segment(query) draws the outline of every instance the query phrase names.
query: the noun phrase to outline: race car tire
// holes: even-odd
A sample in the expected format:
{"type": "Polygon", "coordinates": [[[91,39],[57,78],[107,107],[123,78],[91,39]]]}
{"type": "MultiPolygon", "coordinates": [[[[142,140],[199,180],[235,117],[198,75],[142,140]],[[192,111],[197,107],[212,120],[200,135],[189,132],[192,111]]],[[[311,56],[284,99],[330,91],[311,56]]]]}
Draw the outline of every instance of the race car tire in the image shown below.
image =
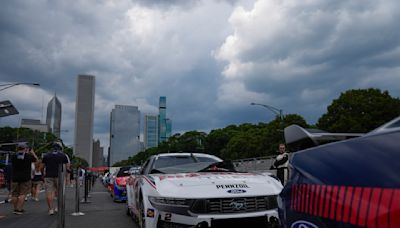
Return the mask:
{"type": "Polygon", "coordinates": [[[138,224],[140,228],[146,228],[146,223],[145,218],[146,218],[144,205],[142,195],[139,200],[139,213],[138,224]]]}

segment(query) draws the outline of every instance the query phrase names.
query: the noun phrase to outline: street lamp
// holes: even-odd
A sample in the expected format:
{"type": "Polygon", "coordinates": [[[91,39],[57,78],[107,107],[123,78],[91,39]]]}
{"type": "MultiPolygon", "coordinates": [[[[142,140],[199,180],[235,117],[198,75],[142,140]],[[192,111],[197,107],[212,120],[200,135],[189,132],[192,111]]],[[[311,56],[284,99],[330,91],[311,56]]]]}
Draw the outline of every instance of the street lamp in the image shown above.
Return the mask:
{"type": "Polygon", "coordinates": [[[282,136],[283,141],[284,140],[283,129],[282,130],[283,126],[283,113],[282,115],[283,110],[269,105],[254,103],[253,102],[249,105],[256,105],[261,106],[266,108],[277,115],[278,117],[279,115],[279,130],[277,131],[281,132],[282,136]]]}
{"type": "Polygon", "coordinates": [[[40,86],[40,84],[38,83],[30,83],[18,82],[20,83],[15,83],[1,84],[0,87],[4,87],[5,88],[1,88],[0,91],[2,91],[15,86],[20,85],[25,85],[40,86]]]}
{"type": "Polygon", "coordinates": [[[254,103],[253,102],[249,105],[258,105],[266,108],[274,113],[279,116],[280,121],[284,120],[283,119],[282,112],[284,111],[281,109],[279,109],[275,107],[269,105],[254,103]]]}

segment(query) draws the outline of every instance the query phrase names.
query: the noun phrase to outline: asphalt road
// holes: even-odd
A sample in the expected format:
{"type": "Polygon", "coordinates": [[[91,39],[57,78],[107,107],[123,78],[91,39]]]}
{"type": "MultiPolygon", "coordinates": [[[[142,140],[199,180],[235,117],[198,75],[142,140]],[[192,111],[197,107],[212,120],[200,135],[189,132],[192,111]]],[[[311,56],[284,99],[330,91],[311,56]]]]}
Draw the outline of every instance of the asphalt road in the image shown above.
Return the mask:
{"type": "MultiPolygon", "coordinates": [[[[97,181],[90,194],[92,196],[89,199],[92,203],[84,204],[80,204],[80,211],[86,214],[83,216],[74,216],[70,215],[75,211],[75,188],[67,187],[66,190],[66,202],[65,225],[66,228],[89,228],[93,227],[98,228],[108,228],[112,227],[125,228],[125,227],[136,228],[137,224],[132,219],[126,215],[126,203],[114,203],[106,189],[97,181]]],[[[39,202],[29,200],[25,202],[24,209],[27,211],[22,215],[16,215],[12,213],[13,209],[12,204],[8,203],[1,203],[4,199],[4,192],[0,196],[0,215],[5,215],[5,217],[0,219],[0,227],[5,228],[9,227],[14,228],[43,227],[56,228],[58,224],[57,221],[57,214],[51,216],[47,214],[47,205],[44,198],[44,192],[41,193],[39,202]]]]}

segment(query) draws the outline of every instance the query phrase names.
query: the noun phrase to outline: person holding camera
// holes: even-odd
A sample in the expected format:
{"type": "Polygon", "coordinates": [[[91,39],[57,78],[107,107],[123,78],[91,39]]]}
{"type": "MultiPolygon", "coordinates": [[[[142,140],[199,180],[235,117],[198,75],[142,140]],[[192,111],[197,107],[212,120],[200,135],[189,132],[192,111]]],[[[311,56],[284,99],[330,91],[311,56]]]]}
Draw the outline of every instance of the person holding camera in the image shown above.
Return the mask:
{"type": "Polygon", "coordinates": [[[26,195],[30,192],[31,186],[31,179],[32,163],[37,162],[37,157],[33,150],[30,149],[26,143],[21,143],[17,145],[17,152],[11,157],[12,165],[12,174],[13,172],[12,179],[11,188],[12,200],[14,208],[13,213],[19,215],[25,213],[23,208],[25,200],[26,195]]]}

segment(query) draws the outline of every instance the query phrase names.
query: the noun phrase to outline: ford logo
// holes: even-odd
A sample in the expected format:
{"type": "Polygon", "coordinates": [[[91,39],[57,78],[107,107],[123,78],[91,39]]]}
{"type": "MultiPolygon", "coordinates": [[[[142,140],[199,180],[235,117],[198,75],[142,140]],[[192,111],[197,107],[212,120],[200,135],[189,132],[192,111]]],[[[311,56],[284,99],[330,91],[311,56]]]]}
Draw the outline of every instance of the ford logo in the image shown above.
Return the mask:
{"type": "Polygon", "coordinates": [[[246,190],[242,189],[233,189],[226,191],[231,194],[239,194],[246,193],[246,190]]]}
{"type": "Polygon", "coordinates": [[[298,220],[300,221],[297,221],[291,225],[291,228],[317,228],[319,227],[314,224],[307,221],[302,220],[298,220]]]}

